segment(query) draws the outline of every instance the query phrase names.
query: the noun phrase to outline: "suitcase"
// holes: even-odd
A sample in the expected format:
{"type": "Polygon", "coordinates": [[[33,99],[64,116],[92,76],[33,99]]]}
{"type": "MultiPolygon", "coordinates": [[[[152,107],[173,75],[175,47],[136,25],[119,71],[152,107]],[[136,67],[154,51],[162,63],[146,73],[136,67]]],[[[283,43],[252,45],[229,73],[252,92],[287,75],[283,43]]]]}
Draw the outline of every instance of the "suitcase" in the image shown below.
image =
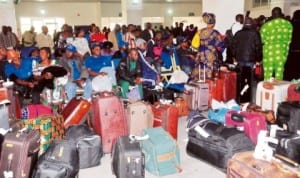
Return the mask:
{"type": "Polygon", "coordinates": [[[276,122],[279,126],[285,128],[283,129],[290,131],[288,132],[294,133],[299,132],[300,128],[300,101],[293,101],[289,102],[285,102],[279,103],[279,104],[276,117],[277,118],[276,122]]]}
{"type": "Polygon", "coordinates": [[[281,155],[282,155],[300,164],[300,135],[292,133],[285,131],[277,130],[276,133],[275,137],[278,139],[278,144],[277,144],[275,153],[281,155]]]}
{"type": "Polygon", "coordinates": [[[300,84],[291,84],[288,88],[288,92],[287,101],[300,101],[300,84]]]}
{"type": "Polygon", "coordinates": [[[38,118],[34,119],[26,120],[21,120],[21,125],[24,127],[31,129],[40,131],[40,139],[41,139],[39,151],[39,155],[40,155],[46,151],[50,145],[53,140],[59,140],[63,138],[65,131],[63,126],[64,120],[62,116],[60,115],[50,115],[48,116],[42,116],[38,118]]]}
{"type": "Polygon", "coordinates": [[[79,98],[74,97],[65,107],[62,111],[61,114],[64,118],[65,119],[64,123],[64,127],[67,128],[71,125],[76,125],[85,122],[87,116],[90,110],[91,104],[90,102],[84,99],[79,97],[79,98]]]}
{"type": "Polygon", "coordinates": [[[200,83],[190,83],[186,85],[185,86],[186,90],[183,95],[183,99],[186,101],[188,106],[190,110],[198,110],[203,111],[208,110],[209,94],[209,86],[208,84],[203,82],[198,82],[200,83]]]}
{"type": "Polygon", "coordinates": [[[156,176],[163,176],[178,173],[182,171],[180,164],[180,154],[178,146],[176,142],[164,129],[160,127],[152,128],[143,130],[143,136],[148,136],[148,139],[142,141],[142,150],[145,155],[145,169],[152,174],[156,176]]]}
{"type": "Polygon", "coordinates": [[[179,116],[178,113],[178,109],[173,105],[166,105],[162,104],[158,103],[160,104],[152,105],[152,110],[154,114],[154,122],[153,127],[161,127],[165,129],[175,140],[177,139],[178,121],[179,116]]]}
{"type": "Polygon", "coordinates": [[[174,101],[174,91],[166,88],[164,88],[161,90],[155,90],[150,88],[144,87],[143,88],[143,93],[144,101],[151,102],[149,103],[153,104],[161,99],[171,100],[174,101]]]}
{"type": "Polygon", "coordinates": [[[19,95],[17,91],[14,91],[13,86],[8,86],[10,87],[5,87],[7,88],[8,96],[10,103],[8,107],[9,109],[9,118],[14,119],[21,119],[21,103],[19,99],[19,95]]]}
{"type": "Polygon", "coordinates": [[[111,153],[112,149],[112,146],[118,137],[121,136],[128,135],[128,129],[127,120],[123,103],[114,93],[108,92],[102,92],[97,94],[93,95],[92,102],[93,124],[94,131],[102,137],[103,151],[105,153],[111,153]]]}
{"type": "Polygon", "coordinates": [[[10,128],[9,123],[9,111],[7,106],[5,105],[7,104],[0,104],[0,128],[7,130],[10,128]]]}
{"type": "Polygon", "coordinates": [[[253,156],[253,151],[249,151],[245,152],[237,153],[228,161],[227,175],[227,178],[275,178],[273,177],[280,178],[296,178],[298,177],[296,173],[284,167],[285,166],[281,163],[273,161],[272,163],[262,160],[255,159],[253,156]]]}
{"type": "Polygon", "coordinates": [[[232,99],[235,99],[236,101],[237,96],[236,91],[237,93],[237,73],[232,71],[225,72],[221,71],[220,74],[220,78],[223,79],[224,83],[223,84],[223,94],[222,101],[228,101],[232,99]]]}
{"type": "Polygon", "coordinates": [[[100,161],[102,156],[103,156],[102,145],[100,136],[93,132],[87,125],[81,124],[79,125],[75,125],[69,126],[67,130],[66,131],[65,138],[74,142],[76,145],[77,150],[79,154],[79,165],[80,169],[89,168],[94,167],[100,165],[100,161]]]}
{"type": "Polygon", "coordinates": [[[235,153],[250,150],[254,150],[254,144],[243,132],[238,130],[234,128],[228,128],[209,120],[205,120],[207,121],[202,122],[197,126],[193,129],[190,129],[188,133],[188,141],[186,150],[189,155],[196,158],[203,160],[219,168],[225,172],[227,166],[227,162],[235,153]],[[206,134],[201,134],[204,132],[206,134]]]}
{"type": "Polygon", "coordinates": [[[287,97],[287,91],[290,84],[290,82],[286,81],[277,81],[271,82],[261,81],[263,82],[259,82],[257,86],[256,99],[256,104],[262,107],[263,110],[273,110],[276,116],[277,111],[278,103],[285,101],[286,101],[287,97]]]}
{"type": "Polygon", "coordinates": [[[257,144],[258,135],[261,130],[267,130],[267,125],[265,119],[262,115],[254,113],[244,112],[239,112],[231,110],[227,112],[225,118],[225,122],[226,126],[233,126],[238,128],[244,131],[247,136],[256,144],[257,144]]]}
{"type": "Polygon", "coordinates": [[[184,97],[176,97],[175,100],[175,105],[177,108],[179,113],[179,117],[183,116],[187,116],[189,113],[189,109],[187,103],[183,98],[184,97]]]}
{"type": "Polygon", "coordinates": [[[21,119],[32,119],[36,118],[40,116],[47,115],[51,115],[53,114],[52,109],[51,107],[43,105],[44,104],[32,104],[27,106],[23,108],[22,107],[21,114],[21,119]]]}
{"type": "Polygon", "coordinates": [[[210,107],[212,103],[212,99],[214,99],[218,101],[222,101],[223,99],[224,93],[223,89],[224,91],[224,79],[219,78],[216,78],[207,80],[205,81],[208,83],[209,87],[209,105],[210,107]]]}
{"type": "Polygon", "coordinates": [[[114,174],[115,174],[117,178],[144,178],[145,176],[145,160],[144,155],[141,149],[140,144],[139,142],[131,140],[128,136],[119,136],[114,146],[112,153],[112,170],[114,174]]]}
{"type": "Polygon", "coordinates": [[[136,103],[132,103],[127,106],[126,110],[128,125],[129,134],[141,136],[142,130],[148,128],[153,127],[153,124],[154,116],[150,105],[143,102],[134,102],[136,103]]]}
{"type": "Polygon", "coordinates": [[[47,151],[42,155],[40,157],[37,164],[36,169],[35,169],[33,178],[74,178],[78,175],[79,169],[79,156],[74,142],[66,140],[57,140],[52,143],[47,151]]]}
{"type": "Polygon", "coordinates": [[[5,178],[9,177],[18,178],[27,178],[31,177],[32,171],[36,162],[39,149],[40,141],[40,135],[39,131],[24,129],[25,130],[20,130],[13,132],[6,133],[2,148],[0,167],[0,178],[5,178]]]}

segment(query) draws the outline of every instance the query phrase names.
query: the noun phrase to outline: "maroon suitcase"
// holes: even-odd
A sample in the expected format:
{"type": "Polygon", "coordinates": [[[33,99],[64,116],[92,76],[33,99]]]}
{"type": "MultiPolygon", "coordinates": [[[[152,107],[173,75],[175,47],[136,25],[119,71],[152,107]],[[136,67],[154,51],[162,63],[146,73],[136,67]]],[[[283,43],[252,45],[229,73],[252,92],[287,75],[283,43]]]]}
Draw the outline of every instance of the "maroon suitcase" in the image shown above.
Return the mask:
{"type": "Polygon", "coordinates": [[[300,84],[291,84],[288,88],[288,92],[287,101],[300,101],[300,84]]]}
{"type": "Polygon", "coordinates": [[[62,111],[61,114],[64,118],[65,119],[64,123],[64,127],[67,128],[71,125],[75,125],[80,124],[84,122],[89,112],[91,107],[91,103],[88,101],[80,97],[81,98],[76,98],[76,97],[72,99],[71,100],[62,111]]]}
{"type": "Polygon", "coordinates": [[[112,149],[112,146],[118,137],[128,135],[128,131],[127,120],[123,103],[118,96],[111,92],[100,92],[100,93],[93,95],[92,103],[93,125],[94,131],[101,136],[102,140],[103,148],[103,153],[111,153],[112,149]]]}
{"type": "Polygon", "coordinates": [[[220,74],[221,79],[225,80],[224,81],[223,86],[223,95],[222,100],[224,101],[228,101],[232,99],[236,99],[237,94],[237,73],[232,71],[222,71],[220,74]]]}
{"type": "Polygon", "coordinates": [[[31,130],[26,130],[22,132],[18,131],[7,133],[4,140],[2,147],[1,159],[0,166],[0,178],[5,178],[9,177],[18,178],[27,178],[31,177],[32,168],[36,162],[40,144],[40,135],[39,131],[31,130]]]}
{"type": "Polygon", "coordinates": [[[152,105],[152,109],[154,116],[154,121],[153,126],[156,127],[163,127],[176,141],[177,139],[178,124],[179,112],[177,107],[173,105],[155,104],[156,105],[152,105]]]}

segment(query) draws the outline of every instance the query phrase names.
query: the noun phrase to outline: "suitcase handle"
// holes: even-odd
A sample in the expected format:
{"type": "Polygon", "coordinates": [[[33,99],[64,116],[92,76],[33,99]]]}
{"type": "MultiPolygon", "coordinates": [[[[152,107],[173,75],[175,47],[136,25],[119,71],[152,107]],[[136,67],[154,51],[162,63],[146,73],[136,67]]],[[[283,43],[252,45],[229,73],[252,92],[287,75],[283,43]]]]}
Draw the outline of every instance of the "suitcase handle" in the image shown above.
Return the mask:
{"type": "Polygon", "coordinates": [[[231,118],[231,120],[238,122],[241,122],[239,123],[244,122],[245,118],[243,115],[236,113],[232,113],[231,118]]]}

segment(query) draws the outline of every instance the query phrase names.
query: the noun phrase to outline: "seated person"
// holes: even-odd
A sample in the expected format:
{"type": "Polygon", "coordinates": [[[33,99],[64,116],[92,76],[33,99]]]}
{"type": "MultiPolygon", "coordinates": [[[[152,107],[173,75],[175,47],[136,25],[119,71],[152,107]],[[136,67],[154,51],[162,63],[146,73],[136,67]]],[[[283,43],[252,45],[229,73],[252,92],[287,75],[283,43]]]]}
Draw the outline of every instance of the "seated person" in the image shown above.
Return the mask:
{"type": "Polygon", "coordinates": [[[115,71],[112,65],[112,56],[103,56],[101,53],[101,49],[100,44],[96,43],[95,43],[91,45],[92,55],[86,58],[85,62],[85,66],[89,75],[89,78],[92,79],[97,76],[100,75],[105,76],[103,75],[108,75],[108,76],[112,81],[113,84],[117,84],[116,83],[115,71]]]}
{"type": "Polygon", "coordinates": [[[148,41],[146,49],[147,52],[146,53],[147,58],[146,58],[148,62],[152,65],[154,65],[156,70],[157,70],[158,74],[161,74],[161,66],[163,62],[161,59],[161,55],[163,48],[162,34],[161,32],[157,32],[154,38],[148,41]]]}
{"type": "Polygon", "coordinates": [[[189,44],[188,39],[187,39],[183,37],[179,38],[177,43],[179,44],[179,48],[176,51],[178,55],[181,69],[188,75],[190,75],[196,64],[195,59],[196,59],[196,55],[190,50],[189,49],[189,44]]]}
{"type": "MultiPolygon", "coordinates": [[[[146,41],[140,38],[136,40],[136,44],[139,56],[139,60],[141,64],[142,74],[142,78],[144,79],[148,79],[152,80],[157,83],[161,82],[160,81],[160,75],[158,71],[154,68],[152,66],[148,61],[146,55],[147,51],[147,45],[146,41]]],[[[149,85],[154,85],[149,83],[149,85]]],[[[148,86],[148,81],[147,84],[148,86]]],[[[155,83],[154,84],[155,86],[155,83]]]]}
{"type": "Polygon", "coordinates": [[[5,70],[5,66],[7,62],[6,55],[7,55],[7,51],[6,48],[2,47],[0,47],[0,80],[6,80],[5,70]]]}
{"type": "Polygon", "coordinates": [[[104,42],[103,42],[101,46],[102,46],[101,49],[102,47],[101,54],[103,56],[113,56],[115,52],[112,48],[113,48],[113,43],[109,42],[111,41],[106,41],[104,42]]]}
{"type": "Polygon", "coordinates": [[[134,86],[137,85],[138,87],[141,98],[142,98],[143,94],[142,87],[142,80],[141,76],[142,74],[141,69],[141,65],[138,59],[139,58],[138,51],[133,48],[129,50],[129,53],[127,57],[122,59],[118,66],[117,71],[117,80],[122,89],[122,95],[123,98],[127,98],[128,91],[130,86],[134,86]]]}
{"type": "Polygon", "coordinates": [[[69,45],[66,47],[66,51],[64,55],[60,61],[59,60],[60,65],[66,69],[68,73],[68,81],[66,85],[65,84],[65,88],[67,95],[67,100],[69,101],[74,97],[76,96],[76,91],[79,89],[84,89],[83,96],[86,99],[90,99],[92,91],[91,83],[88,77],[88,73],[84,65],[83,66],[83,61],[74,55],[77,51],[76,49],[73,45],[69,45]]]}

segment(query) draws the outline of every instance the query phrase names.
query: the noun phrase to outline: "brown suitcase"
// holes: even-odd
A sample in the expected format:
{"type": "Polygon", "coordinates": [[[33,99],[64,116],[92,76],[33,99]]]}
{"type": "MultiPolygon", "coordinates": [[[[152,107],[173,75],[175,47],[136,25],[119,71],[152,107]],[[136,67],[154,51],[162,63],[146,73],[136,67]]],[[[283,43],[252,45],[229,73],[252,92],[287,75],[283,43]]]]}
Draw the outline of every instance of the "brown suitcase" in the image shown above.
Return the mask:
{"type": "Polygon", "coordinates": [[[178,97],[176,98],[175,99],[175,105],[177,108],[179,113],[179,117],[184,116],[188,116],[189,112],[189,108],[186,101],[185,101],[183,97],[178,97]]]}
{"type": "Polygon", "coordinates": [[[83,123],[85,121],[88,114],[90,110],[91,104],[90,102],[80,97],[74,97],[66,106],[62,111],[61,114],[64,118],[65,119],[64,123],[64,127],[67,129],[70,125],[75,125],[83,123]]]}
{"type": "Polygon", "coordinates": [[[92,102],[92,118],[94,131],[102,137],[103,151],[105,153],[111,153],[113,145],[118,137],[128,135],[128,129],[127,120],[123,103],[118,96],[111,92],[100,92],[100,93],[93,95],[92,102]]]}
{"type": "Polygon", "coordinates": [[[281,163],[273,161],[272,163],[262,160],[255,159],[253,156],[253,151],[249,151],[247,152],[243,152],[237,153],[228,161],[227,172],[227,178],[298,178],[297,173],[288,168],[281,163]]]}
{"type": "Polygon", "coordinates": [[[136,102],[128,105],[126,110],[127,112],[127,117],[129,134],[138,135],[139,137],[142,133],[143,129],[153,127],[153,122],[154,116],[150,105],[146,103],[142,102],[136,102]]]}
{"type": "Polygon", "coordinates": [[[186,90],[183,95],[183,99],[186,101],[189,108],[189,109],[193,110],[197,110],[201,111],[208,110],[209,91],[209,87],[207,83],[201,82],[193,82],[191,83],[190,83],[185,86],[186,90]]]}
{"type": "Polygon", "coordinates": [[[224,82],[223,87],[223,95],[222,100],[224,101],[228,101],[232,99],[236,99],[237,94],[237,73],[232,71],[223,71],[221,72],[220,73],[220,78],[223,79],[224,82]]]}
{"type": "Polygon", "coordinates": [[[9,112],[9,118],[14,119],[21,119],[21,103],[19,99],[19,95],[17,91],[14,90],[12,86],[6,87],[3,91],[6,89],[7,94],[2,95],[6,97],[7,96],[10,103],[8,106],[9,112]]]}
{"type": "Polygon", "coordinates": [[[9,177],[18,178],[27,178],[31,177],[32,169],[37,160],[38,150],[39,152],[40,139],[40,135],[39,131],[31,130],[26,130],[22,132],[20,130],[12,132],[6,134],[2,147],[1,159],[0,166],[0,178],[5,178],[9,177]]]}

